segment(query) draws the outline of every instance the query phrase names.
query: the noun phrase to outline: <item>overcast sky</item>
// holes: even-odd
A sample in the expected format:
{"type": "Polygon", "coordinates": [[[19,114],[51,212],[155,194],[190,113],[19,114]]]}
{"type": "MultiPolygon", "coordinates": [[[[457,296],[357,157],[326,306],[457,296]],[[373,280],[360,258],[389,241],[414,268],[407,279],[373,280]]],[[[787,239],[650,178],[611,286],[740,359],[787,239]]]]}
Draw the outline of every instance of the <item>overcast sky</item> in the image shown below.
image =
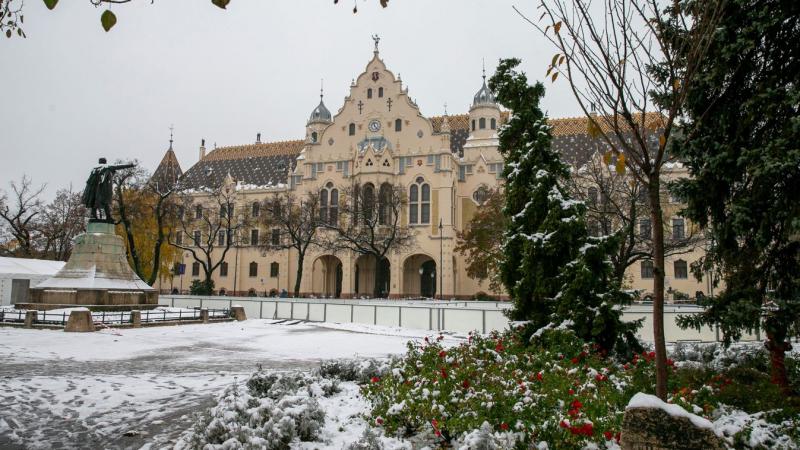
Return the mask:
{"type": "MultiPolygon", "coordinates": [[[[465,113],[481,83],[481,59],[485,57],[488,73],[501,57],[520,57],[530,79],[542,79],[554,49],[511,9],[513,4],[537,18],[534,0],[391,0],[389,8],[381,9],[376,0],[357,0],[358,14],[352,14],[353,0],[341,0],[337,6],[330,0],[232,0],[228,10],[219,9],[206,0],[135,0],[130,4],[113,6],[119,22],[108,34],[100,26],[101,9],[92,8],[88,0],[62,0],[54,11],[48,11],[40,0],[25,1],[25,38],[0,39],[0,99],[0,189],[8,189],[8,182],[27,174],[37,183],[47,183],[46,197],[51,198],[57,189],[71,185],[81,190],[89,171],[100,155],[110,159],[137,159],[152,172],[168,147],[170,125],[174,123],[174,148],[184,171],[197,161],[200,138],[205,138],[209,147],[252,143],[258,131],[266,141],[302,138],[307,117],[317,103],[320,78],[324,78],[326,105],[335,112],[348,92],[350,80],[358,75],[372,56],[372,34],[379,33],[381,56],[391,71],[399,73],[425,116],[442,114],[446,102],[450,114],[465,113]]],[[[548,83],[543,106],[551,117],[577,116],[579,111],[564,82],[548,83]]]]}

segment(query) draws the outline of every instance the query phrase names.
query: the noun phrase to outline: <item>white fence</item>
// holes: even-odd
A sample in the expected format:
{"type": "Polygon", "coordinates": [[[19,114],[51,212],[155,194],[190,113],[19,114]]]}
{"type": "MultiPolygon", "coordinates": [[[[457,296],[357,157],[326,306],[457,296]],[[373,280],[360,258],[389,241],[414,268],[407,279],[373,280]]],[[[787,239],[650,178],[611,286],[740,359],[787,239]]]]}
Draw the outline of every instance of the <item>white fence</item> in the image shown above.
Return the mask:
{"type": "MultiPolygon", "coordinates": [[[[308,320],[315,322],[357,323],[437,331],[466,332],[473,331],[484,333],[508,328],[509,321],[504,312],[511,304],[501,302],[410,300],[361,300],[219,297],[172,295],[160,295],[160,303],[165,306],[182,307],[229,308],[234,304],[243,306],[248,318],[308,320]]],[[[721,337],[716,329],[706,328],[701,331],[680,329],[676,322],[677,316],[702,311],[698,306],[665,306],[665,337],[668,342],[687,341],[718,341],[721,337]]],[[[641,339],[647,341],[652,340],[652,308],[648,305],[635,305],[626,309],[623,315],[624,320],[645,319],[638,333],[641,339]]],[[[746,336],[742,340],[760,340],[760,335],[746,336]]]]}

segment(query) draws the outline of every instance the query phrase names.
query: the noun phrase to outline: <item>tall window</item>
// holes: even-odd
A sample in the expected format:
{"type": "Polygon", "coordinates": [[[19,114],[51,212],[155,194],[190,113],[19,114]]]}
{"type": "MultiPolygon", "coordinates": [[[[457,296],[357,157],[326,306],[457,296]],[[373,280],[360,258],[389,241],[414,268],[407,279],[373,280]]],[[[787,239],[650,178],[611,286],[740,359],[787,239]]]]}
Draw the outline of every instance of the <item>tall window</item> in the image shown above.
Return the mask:
{"type": "Polygon", "coordinates": [[[349,134],[350,136],[354,136],[356,132],[356,126],[354,123],[350,123],[348,128],[349,130],[349,134]]]}
{"type": "Polygon", "coordinates": [[[277,278],[279,274],[279,263],[273,261],[270,265],[270,277],[275,278],[277,278]]]}
{"type": "Polygon", "coordinates": [[[201,240],[201,232],[198,230],[194,230],[193,235],[193,239],[195,246],[200,246],[201,240]]]}
{"type": "Polygon", "coordinates": [[[423,177],[418,177],[409,189],[409,224],[426,224],[430,223],[430,186],[425,181],[423,177]]]}
{"type": "Polygon", "coordinates": [[[368,88],[367,91],[367,98],[370,99],[372,98],[373,94],[373,92],[371,88],[368,88]]]}
{"type": "Polygon", "coordinates": [[[280,245],[280,230],[276,228],[272,229],[271,236],[271,245],[276,246],[280,245]]]}
{"type": "Polygon", "coordinates": [[[338,218],[338,205],[339,201],[338,196],[338,189],[335,188],[332,182],[328,182],[323,189],[320,190],[319,205],[319,217],[320,221],[333,225],[337,224],[338,218]]]}
{"type": "Polygon", "coordinates": [[[639,233],[641,238],[647,239],[651,239],[652,235],[652,228],[650,219],[641,219],[639,222],[639,233]]]}
{"type": "Polygon", "coordinates": [[[388,183],[383,183],[380,188],[378,203],[379,211],[379,224],[386,225],[391,223],[391,217],[392,213],[391,209],[392,193],[392,186],[388,183]]]}
{"type": "Polygon", "coordinates": [[[249,263],[249,276],[252,277],[257,277],[258,275],[258,263],[254,262],[249,263]]]}
{"type": "Polygon", "coordinates": [[[491,128],[492,130],[496,130],[497,126],[497,122],[495,118],[491,118],[490,125],[491,123],[491,128]]]}
{"type": "Polygon", "coordinates": [[[220,277],[227,277],[228,275],[228,263],[226,262],[222,262],[220,265],[220,277]]]}
{"type": "Polygon", "coordinates": [[[259,230],[257,229],[252,229],[251,232],[250,241],[250,245],[255,246],[259,245],[259,230]]]}
{"type": "Polygon", "coordinates": [[[674,277],[677,279],[688,279],[688,263],[684,260],[680,259],[673,262],[674,277]]]}
{"type": "Polygon", "coordinates": [[[195,277],[199,276],[200,269],[200,265],[199,262],[194,262],[192,265],[192,276],[195,277]]]}
{"type": "Polygon", "coordinates": [[[382,98],[384,95],[384,91],[383,87],[379,87],[378,90],[378,96],[382,98]]]}
{"type": "Polygon", "coordinates": [[[395,122],[395,130],[396,132],[400,132],[402,129],[402,120],[400,119],[396,119],[395,122]]]}
{"type": "Polygon", "coordinates": [[[178,245],[183,245],[183,235],[182,231],[176,231],[175,239],[175,243],[178,245]]]}
{"type": "Polygon", "coordinates": [[[641,261],[640,266],[641,264],[641,279],[652,279],[654,276],[654,267],[652,261],[647,260],[645,261],[641,261]]]}
{"type": "Polygon", "coordinates": [[[256,218],[259,217],[260,213],[260,203],[258,202],[253,202],[252,207],[252,212],[251,210],[252,217],[256,218]]]}
{"type": "Polygon", "coordinates": [[[597,187],[589,187],[588,190],[587,202],[589,206],[594,206],[597,204],[599,196],[597,187]]]}
{"type": "Polygon", "coordinates": [[[685,224],[683,218],[672,218],[672,238],[675,240],[683,239],[685,236],[685,224]]]}
{"type": "Polygon", "coordinates": [[[363,186],[362,191],[362,212],[365,223],[372,220],[374,212],[374,205],[375,201],[374,186],[370,183],[368,183],[363,186]]]}
{"type": "Polygon", "coordinates": [[[202,212],[203,210],[201,205],[196,205],[195,208],[195,219],[199,219],[202,218],[202,212]]]}
{"type": "Polygon", "coordinates": [[[318,139],[318,134],[316,131],[311,133],[311,141],[312,143],[316,143],[318,139]]]}
{"type": "Polygon", "coordinates": [[[218,235],[218,246],[225,246],[225,240],[226,234],[225,230],[219,230],[218,235]]]}
{"type": "Polygon", "coordinates": [[[476,129],[476,121],[473,119],[471,123],[471,127],[472,131],[475,131],[476,129]]]}
{"type": "Polygon", "coordinates": [[[484,118],[480,118],[479,121],[479,128],[481,129],[485,129],[486,127],[486,119],[484,118]]]}

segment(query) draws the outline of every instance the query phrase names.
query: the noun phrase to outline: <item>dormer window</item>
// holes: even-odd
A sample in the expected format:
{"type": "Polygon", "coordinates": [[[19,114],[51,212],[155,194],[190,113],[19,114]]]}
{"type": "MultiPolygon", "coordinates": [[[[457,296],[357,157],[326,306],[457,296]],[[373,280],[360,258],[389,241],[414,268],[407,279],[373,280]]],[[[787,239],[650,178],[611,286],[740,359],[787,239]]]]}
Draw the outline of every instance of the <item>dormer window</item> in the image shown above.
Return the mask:
{"type": "Polygon", "coordinates": [[[368,88],[367,91],[367,98],[370,99],[372,98],[373,94],[372,88],[368,88]]]}

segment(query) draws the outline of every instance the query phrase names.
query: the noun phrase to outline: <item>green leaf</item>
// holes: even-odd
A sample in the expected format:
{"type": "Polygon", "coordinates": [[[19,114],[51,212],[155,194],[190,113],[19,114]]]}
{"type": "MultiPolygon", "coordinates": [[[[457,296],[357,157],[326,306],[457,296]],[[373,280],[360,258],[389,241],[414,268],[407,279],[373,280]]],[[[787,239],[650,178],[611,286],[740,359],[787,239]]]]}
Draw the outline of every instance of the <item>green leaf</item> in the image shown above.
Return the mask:
{"type": "Polygon", "coordinates": [[[49,10],[53,10],[56,6],[58,2],[58,0],[43,0],[45,5],[49,10]]]}
{"type": "Polygon", "coordinates": [[[101,23],[103,28],[107,32],[117,23],[117,19],[114,13],[109,10],[105,10],[101,16],[101,23]]]}
{"type": "Polygon", "coordinates": [[[230,0],[212,0],[212,3],[218,7],[222,9],[226,9],[226,7],[230,2],[230,0]]]}

